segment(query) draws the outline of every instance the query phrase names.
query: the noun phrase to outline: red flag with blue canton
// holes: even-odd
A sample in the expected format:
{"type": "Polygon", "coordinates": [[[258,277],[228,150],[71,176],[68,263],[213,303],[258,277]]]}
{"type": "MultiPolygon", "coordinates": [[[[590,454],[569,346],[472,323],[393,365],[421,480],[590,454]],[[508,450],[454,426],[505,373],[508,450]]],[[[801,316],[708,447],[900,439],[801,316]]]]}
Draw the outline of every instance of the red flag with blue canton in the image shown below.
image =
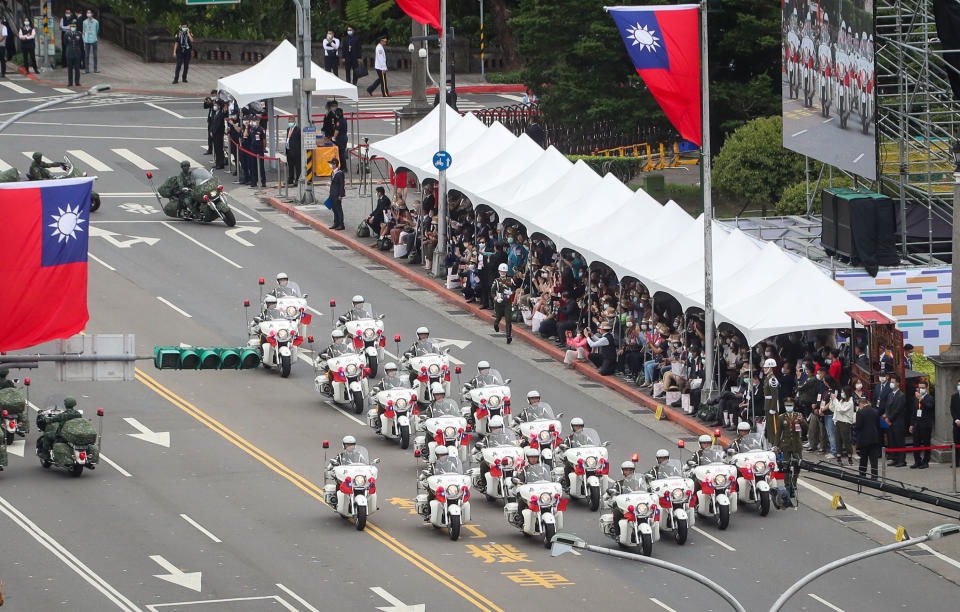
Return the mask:
{"type": "Polygon", "coordinates": [[[90,205],[93,177],[30,182],[0,183],[0,268],[3,272],[0,278],[0,350],[15,350],[29,347],[54,339],[67,338],[83,330],[89,318],[87,307],[87,266],[90,205]]]}
{"type": "Polygon", "coordinates": [[[701,103],[699,25],[699,5],[688,4],[683,5],[607,7],[617,26],[636,69],[668,118],[684,139],[701,145],[701,103]]]}

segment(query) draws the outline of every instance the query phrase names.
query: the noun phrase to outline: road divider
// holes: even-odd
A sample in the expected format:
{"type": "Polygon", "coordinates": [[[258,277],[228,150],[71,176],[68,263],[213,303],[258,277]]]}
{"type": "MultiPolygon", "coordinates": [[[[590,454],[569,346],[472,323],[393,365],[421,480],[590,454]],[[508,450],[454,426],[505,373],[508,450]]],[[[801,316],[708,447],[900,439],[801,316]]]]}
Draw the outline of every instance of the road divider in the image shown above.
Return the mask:
{"type": "Polygon", "coordinates": [[[221,543],[222,541],[211,532],[205,528],[197,522],[185,514],[180,514],[180,517],[207,537],[212,541],[216,543],[221,543]]]}
{"type": "Polygon", "coordinates": [[[279,582],[275,585],[286,593],[292,598],[299,603],[310,612],[320,612],[317,608],[308,603],[308,602],[293,591],[279,582]]]}

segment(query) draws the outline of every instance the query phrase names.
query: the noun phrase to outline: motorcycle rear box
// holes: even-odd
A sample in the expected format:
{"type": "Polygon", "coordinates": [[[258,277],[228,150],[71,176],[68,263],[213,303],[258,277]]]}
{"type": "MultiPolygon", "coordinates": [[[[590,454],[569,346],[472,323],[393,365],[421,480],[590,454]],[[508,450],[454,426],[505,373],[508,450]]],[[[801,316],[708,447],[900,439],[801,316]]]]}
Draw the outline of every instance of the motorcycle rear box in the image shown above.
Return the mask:
{"type": "Polygon", "coordinates": [[[14,388],[5,388],[0,391],[0,411],[5,410],[11,415],[19,415],[24,412],[26,403],[23,394],[18,390],[14,388]]]}
{"type": "Polygon", "coordinates": [[[61,436],[67,441],[76,445],[89,445],[95,443],[97,439],[97,433],[96,429],[90,421],[84,418],[78,418],[65,422],[61,431],[61,436]]]}

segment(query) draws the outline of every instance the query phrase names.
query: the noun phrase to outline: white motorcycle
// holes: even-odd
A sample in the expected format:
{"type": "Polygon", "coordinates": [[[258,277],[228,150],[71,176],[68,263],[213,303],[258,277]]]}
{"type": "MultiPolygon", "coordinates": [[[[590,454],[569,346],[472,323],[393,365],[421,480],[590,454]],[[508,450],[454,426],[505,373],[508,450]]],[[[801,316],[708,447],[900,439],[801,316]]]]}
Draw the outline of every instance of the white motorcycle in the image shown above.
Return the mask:
{"type": "Polygon", "coordinates": [[[601,494],[601,477],[609,474],[609,464],[607,448],[609,442],[601,442],[598,433],[593,428],[584,428],[573,434],[568,448],[566,443],[561,444],[562,463],[553,470],[560,476],[569,473],[569,482],[567,489],[571,498],[578,499],[589,499],[590,511],[596,511],[600,508],[601,494]]]}
{"type": "Polygon", "coordinates": [[[646,484],[638,476],[634,475],[607,489],[603,505],[611,512],[601,514],[599,522],[602,532],[624,548],[639,548],[644,556],[651,556],[653,543],[660,540],[660,511],[657,497],[650,492],[646,484]]]}
{"type": "Polygon", "coordinates": [[[651,491],[658,500],[660,507],[660,530],[673,532],[676,543],[681,545],[686,542],[688,534],[688,528],[693,526],[695,522],[695,514],[689,512],[691,497],[693,493],[694,481],[684,475],[682,464],[677,460],[668,460],[658,466],[658,476],[654,478],[649,474],[645,474],[651,491]]]}
{"type": "Polygon", "coordinates": [[[433,466],[432,472],[424,472],[424,476],[418,481],[418,488],[427,489],[428,493],[418,494],[415,503],[416,511],[437,529],[446,529],[451,540],[456,541],[459,537],[462,524],[470,521],[470,477],[464,470],[463,464],[457,456],[451,455],[437,461],[433,466]]]}
{"type": "Polygon", "coordinates": [[[550,405],[545,402],[541,401],[535,404],[528,405],[522,413],[522,420],[518,420],[514,427],[518,433],[523,444],[541,450],[541,462],[552,468],[553,458],[562,440],[562,424],[560,420],[562,413],[555,416],[550,405]],[[549,449],[549,453],[543,452],[549,449]]]}
{"type": "Polygon", "coordinates": [[[513,430],[505,428],[495,433],[489,434],[482,443],[476,445],[480,448],[474,455],[474,460],[481,465],[470,470],[474,487],[483,492],[489,502],[495,499],[503,500],[510,495],[513,486],[512,479],[517,470],[523,465],[523,452],[516,434],[513,430]],[[484,473],[484,466],[489,469],[484,473]]]}
{"type": "Polygon", "coordinates": [[[265,368],[276,367],[284,378],[290,375],[292,364],[297,358],[299,347],[305,339],[299,332],[298,321],[284,318],[255,321],[251,326],[251,337],[248,344],[261,349],[261,362],[265,368]]]}
{"type": "Polygon", "coordinates": [[[378,508],[377,502],[376,483],[378,472],[376,465],[381,461],[378,457],[371,462],[367,449],[357,444],[351,451],[342,451],[340,465],[335,466],[325,475],[324,496],[326,503],[344,518],[355,518],[356,530],[363,530],[368,516],[376,512],[378,508]],[[334,483],[325,482],[332,477],[334,483]]]}
{"type": "Polygon", "coordinates": [[[487,373],[462,386],[461,393],[463,400],[470,403],[463,408],[473,421],[474,427],[478,434],[487,435],[489,431],[489,418],[496,415],[502,415],[506,427],[512,427],[512,420],[510,402],[510,379],[504,379],[496,369],[489,369],[487,373]]]}
{"type": "Polygon", "coordinates": [[[339,318],[339,325],[358,351],[362,351],[365,357],[367,366],[370,370],[372,377],[376,377],[378,372],[379,364],[383,361],[386,339],[384,335],[383,314],[374,317],[370,304],[364,304],[364,310],[369,316],[365,318],[348,319],[345,315],[339,318]]]}
{"type": "Polygon", "coordinates": [[[777,465],[775,453],[769,448],[765,437],[758,433],[750,433],[743,437],[740,443],[740,452],[731,454],[728,461],[735,466],[738,474],[736,484],[740,502],[756,506],[761,516],[765,516],[769,513],[771,500],[771,488],[783,487],[783,475],[776,472],[777,465]]]}
{"type": "Polygon", "coordinates": [[[729,524],[730,515],[736,512],[738,503],[737,484],[737,468],[725,462],[725,454],[720,447],[713,446],[702,451],[703,460],[699,465],[692,461],[687,464],[692,464],[690,472],[699,488],[694,494],[696,513],[701,516],[713,518],[715,523],[720,530],[726,529],[729,524]]]}
{"type": "Polygon", "coordinates": [[[460,409],[456,401],[450,398],[444,398],[439,400],[435,400],[431,406],[422,412],[418,409],[418,414],[414,416],[414,426],[417,432],[414,444],[416,455],[424,457],[432,465],[436,459],[436,447],[441,446],[447,446],[451,456],[457,456],[462,461],[466,461],[470,442],[472,438],[472,431],[466,420],[461,414],[460,409]]]}
{"type": "Polygon", "coordinates": [[[504,515],[509,524],[520,529],[527,536],[542,537],[545,548],[550,548],[552,538],[563,525],[563,516],[568,500],[562,497],[563,491],[561,485],[553,480],[551,470],[543,464],[529,465],[525,468],[525,482],[521,483],[516,477],[512,481],[516,489],[516,497],[525,501],[525,507],[519,512],[519,501],[512,501],[504,505],[504,515]]]}
{"type": "Polygon", "coordinates": [[[437,382],[443,384],[446,396],[450,396],[450,369],[448,351],[440,347],[439,343],[435,340],[429,338],[415,343],[411,351],[405,352],[400,366],[408,372],[411,382],[418,381],[419,387],[417,391],[418,400],[423,408],[434,400],[430,389],[432,383],[437,382]]]}
{"type": "Polygon", "coordinates": [[[314,382],[316,391],[325,395],[325,386],[329,385],[329,393],[335,403],[352,405],[356,414],[363,413],[364,398],[368,395],[368,373],[363,356],[355,352],[349,344],[335,344],[317,358],[316,367],[320,369],[320,360],[326,360],[327,373],[317,375],[314,382]]]}
{"type": "Polygon", "coordinates": [[[411,412],[416,406],[417,397],[406,377],[398,376],[389,381],[382,381],[381,386],[372,388],[373,395],[369,402],[376,407],[368,411],[368,425],[376,431],[379,424],[379,433],[386,439],[399,439],[401,449],[407,449],[410,443],[411,435],[411,412]]]}
{"type": "MultiPolygon", "coordinates": [[[[277,296],[277,307],[286,319],[297,322],[298,328],[297,330],[300,337],[306,337],[306,326],[310,324],[312,320],[312,315],[306,312],[308,295],[302,293],[298,284],[289,280],[285,286],[277,286],[273,291],[273,295],[277,296]]],[[[260,279],[261,285],[264,279],[260,279]]]]}

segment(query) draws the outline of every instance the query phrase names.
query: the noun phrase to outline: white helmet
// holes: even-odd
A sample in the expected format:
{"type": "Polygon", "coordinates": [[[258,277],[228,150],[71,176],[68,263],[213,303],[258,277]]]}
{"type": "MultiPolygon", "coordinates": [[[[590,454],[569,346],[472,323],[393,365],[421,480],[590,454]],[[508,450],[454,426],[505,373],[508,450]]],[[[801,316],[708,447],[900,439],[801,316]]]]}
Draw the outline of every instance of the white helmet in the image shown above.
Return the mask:
{"type": "Polygon", "coordinates": [[[535,399],[540,399],[541,395],[539,391],[535,390],[532,390],[528,392],[526,396],[528,400],[535,399]]]}
{"type": "Polygon", "coordinates": [[[583,427],[584,425],[584,420],[580,417],[574,417],[570,422],[571,428],[576,426],[580,426],[583,427]]]}
{"type": "Polygon", "coordinates": [[[364,300],[363,296],[359,295],[355,295],[352,299],[352,303],[355,304],[362,303],[365,301],[364,300]]]}
{"type": "Polygon", "coordinates": [[[738,425],[737,427],[737,431],[750,431],[751,427],[750,424],[745,421],[741,421],[738,425]]]}
{"type": "Polygon", "coordinates": [[[508,270],[508,265],[504,263],[500,263],[498,267],[498,272],[501,272],[506,273],[508,270]]]}
{"type": "Polygon", "coordinates": [[[342,438],[342,443],[344,448],[348,445],[356,445],[357,441],[355,437],[351,435],[347,435],[342,438]]]}
{"type": "Polygon", "coordinates": [[[657,459],[664,458],[669,458],[669,451],[665,449],[660,449],[656,451],[656,457],[657,459]]]}
{"type": "Polygon", "coordinates": [[[424,326],[420,326],[422,327],[417,328],[416,333],[418,336],[422,334],[427,334],[428,336],[430,332],[428,328],[424,326]]]}
{"type": "Polygon", "coordinates": [[[502,416],[498,415],[493,415],[489,420],[488,427],[491,429],[495,427],[499,427],[500,428],[504,427],[504,421],[502,416]]]}
{"type": "Polygon", "coordinates": [[[710,435],[704,434],[698,438],[698,442],[702,444],[702,443],[706,443],[710,444],[714,443],[710,435]]]}
{"type": "Polygon", "coordinates": [[[277,299],[275,296],[271,295],[267,295],[264,301],[266,305],[267,304],[275,304],[277,303],[277,299]]]}
{"type": "Polygon", "coordinates": [[[435,395],[438,394],[445,394],[445,389],[444,385],[438,382],[433,382],[430,387],[430,391],[435,395]]]}
{"type": "Polygon", "coordinates": [[[289,276],[285,273],[281,272],[276,275],[276,279],[277,281],[284,280],[288,280],[289,276]]]}
{"type": "Polygon", "coordinates": [[[442,456],[449,456],[449,450],[447,446],[443,445],[438,445],[435,450],[435,454],[438,460],[442,456]]]}
{"type": "Polygon", "coordinates": [[[531,447],[527,447],[524,452],[525,457],[529,458],[534,457],[540,457],[540,452],[536,449],[531,447]]]}
{"type": "Polygon", "coordinates": [[[384,371],[388,371],[392,370],[396,371],[398,369],[397,365],[393,362],[388,362],[384,367],[384,371]]]}
{"type": "Polygon", "coordinates": [[[487,369],[491,368],[489,362],[483,360],[478,362],[477,367],[478,370],[487,369]]]}
{"type": "Polygon", "coordinates": [[[342,330],[338,329],[334,329],[331,333],[331,337],[334,338],[342,338],[344,337],[344,333],[342,330]]]}
{"type": "Polygon", "coordinates": [[[634,470],[635,472],[636,467],[634,463],[630,460],[622,462],[620,467],[622,472],[628,469],[634,470]]]}
{"type": "Polygon", "coordinates": [[[775,368],[777,365],[776,360],[772,358],[769,358],[764,361],[763,366],[765,368],[775,368]]]}

